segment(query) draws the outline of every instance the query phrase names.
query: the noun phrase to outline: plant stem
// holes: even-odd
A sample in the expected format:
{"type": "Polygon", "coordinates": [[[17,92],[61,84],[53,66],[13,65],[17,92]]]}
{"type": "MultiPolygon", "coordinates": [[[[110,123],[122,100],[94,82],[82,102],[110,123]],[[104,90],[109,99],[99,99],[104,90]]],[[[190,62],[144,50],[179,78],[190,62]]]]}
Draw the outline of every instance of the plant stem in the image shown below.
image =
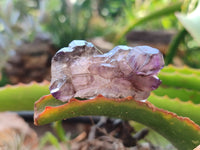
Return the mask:
{"type": "Polygon", "coordinates": [[[66,142],[67,140],[65,133],[65,129],[64,131],[62,124],[62,120],[58,120],[60,121],[57,121],[53,123],[53,127],[57,135],[62,142],[66,142]]]}
{"type": "Polygon", "coordinates": [[[180,43],[183,39],[187,33],[187,32],[183,27],[173,39],[171,43],[170,44],[167,54],[165,58],[165,63],[166,65],[171,64],[174,57],[178,49],[178,47],[180,43]]]}
{"type": "Polygon", "coordinates": [[[58,139],[50,132],[46,132],[44,136],[41,138],[40,143],[40,147],[39,145],[40,148],[38,149],[42,150],[44,148],[45,144],[47,144],[49,142],[54,146],[55,146],[57,150],[61,150],[61,147],[60,147],[58,139]]]}
{"type": "Polygon", "coordinates": [[[140,24],[144,23],[151,20],[160,18],[160,17],[168,15],[173,13],[181,9],[181,7],[182,3],[179,2],[173,5],[168,6],[162,9],[149,14],[149,15],[146,16],[142,18],[140,18],[132,22],[123,29],[122,30],[116,37],[114,40],[114,43],[117,44],[118,44],[123,37],[131,30],[136,26],[140,24]]]}

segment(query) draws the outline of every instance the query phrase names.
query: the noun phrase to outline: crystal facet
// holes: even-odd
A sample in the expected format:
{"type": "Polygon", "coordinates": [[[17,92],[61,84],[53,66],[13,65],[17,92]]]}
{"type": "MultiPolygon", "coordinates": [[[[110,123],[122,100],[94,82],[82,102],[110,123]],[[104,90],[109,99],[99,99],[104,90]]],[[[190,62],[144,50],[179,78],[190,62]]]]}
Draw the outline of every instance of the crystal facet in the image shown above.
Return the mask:
{"type": "Polygon", "coordinates": [[[87,98],[91,98],[96,96],[100,94],[106,97],[113,98],[120,98],[130,96],[134,97],[137,100],[143,100],[147,99],[151,91],[156,89],[162,83],[157,76],[156,76],[160,69],[162,69],[164,65],[163,55],[157,49],[147,46],[127,47],[129,46],[118,46],[113,49],[105,54],[101,54],[99,50],[91,43],[83,40],[73,40],[69,45],[69,47],[62,48],[56,53],[52,60],[52,64],[51,73],[52,77],[51,81],[50,90],[51,94],[56,98],[62,101],[67,101],[74,97],[87,98]]]}

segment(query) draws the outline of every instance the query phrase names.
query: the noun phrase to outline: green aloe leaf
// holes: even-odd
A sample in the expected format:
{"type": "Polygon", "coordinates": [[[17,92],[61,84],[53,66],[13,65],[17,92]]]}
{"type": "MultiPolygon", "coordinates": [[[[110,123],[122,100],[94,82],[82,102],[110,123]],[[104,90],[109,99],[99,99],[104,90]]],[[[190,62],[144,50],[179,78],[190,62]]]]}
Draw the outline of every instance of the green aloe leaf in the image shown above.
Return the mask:
{"type": "Polygon", "coordinates": [[[175,114],[156,107],[149,102],[142,102],[133,100],[132,97],[121,99],[112,99],[106,98],[102,96],[97,96],[96,98],[88,100],[83,100],[83,101],[75,99],[71,99],[68,103],[64,103],[57,100],[51,95],[48,95],[43,97],[35,103],[35,109],[34,120],[36,125],[41,125],[49,123],[55,121],[73,117],[82,116],[95,115],[99,115],[111,117],[120,118],[127,120],[134,120],[147,126],[153,129],[159,133],[167,139],[176,147],[181,150],[190,150],[196,147],[200,142],[200,127],[188,118],[180,117],[175,114]]]}
{"type": "Polygon", "coordinates": [[[49,82],[45,81],[41,83],[39,83],[33,82],[29,84],[23,84],[13,85],[15,86],[8,85],[2,88],[0,88],[0,111],[16,111],[33,110],[34,102],[40,98],[40,97],[49,93],[49,88],[48,90],[49,82]]]}
{"type": "Polygon", "coordinates": [[[183,67],[177,67],[170,65],[166,67],[165,67],[160,71],[159,76],[162,81],[162,85],[157,89],[154,91],[152,92],[155,94],[159,96],[164,96],[166,95],[170,98],[178,98],[182,101],[190,101],[194,103],[195,104],[200,104],[200,94],[199,89],[200,89],[199,85],[200,81],[200,69],[193,69],[185,66],[183,67]]]}
{"type": "Polygon", "coordinates": [[[189,75],[193,74],[200,77],[200,69],[196,69],[190,68],[186,66],[182,67],[176,67],[172,65],[169,65],[165,67],[161,70],[161,73],[178,73],[182,74],[189,75]]]}
{"type": "Polygon", "coordinates": [[[155,95],[160,96],[167,96],[172,99],[177,98],[178,98],[182,101],[190,101],[195,104],[200,104],[200,92],[196,90],[191,90],[183,88],[167,87],[161,87],[163,86],[160,87],[154,91],[153,92],[155,95]]]}
{"type": "Polygon", "coordinates": [[[165,85],[175,87],[185,88],[187,89],[200,90],[200,77],[198,75],[194,74],[185,74],[178,72],[167,72],[161,71],[158,76],[162,81],[162,84],[165,85]]]}
{"type": "Polygon", "coordinates": [[[155,105],[156,107],[161,108],[167,110],[171,112],[173,112],[180,116],[188,117],[192,120],[199,125],[200,125],[200,104],[196,104],[196,105],[189,101],[190,102],[184,102],[177,98],[173,99],[171,99],[167,96],[159,96],[152,94],[151,95],[148,99],[148,101],[155,105]]]}

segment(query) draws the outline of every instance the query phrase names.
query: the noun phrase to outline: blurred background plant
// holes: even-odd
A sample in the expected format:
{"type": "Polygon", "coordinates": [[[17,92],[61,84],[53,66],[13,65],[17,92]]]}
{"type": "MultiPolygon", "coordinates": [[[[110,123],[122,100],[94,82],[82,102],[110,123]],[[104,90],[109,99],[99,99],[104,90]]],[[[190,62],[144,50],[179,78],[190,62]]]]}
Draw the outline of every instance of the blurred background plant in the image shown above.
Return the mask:
{"type": "Polygon", "coordinates": [[[182,51],[179,52],[183,54],[182,55],[180,54],[182,57],[185,63],[190,66],[195,68],[199,68],[200,66],[200,61],[199,63],[200,57],[200,30],[199,26],[200,22],[200,0],[193,0],[191,1],[185,1],[185,3],[183,6],[182,12],[180,13],[178,12],[177,11],[176,16],[180,22],[187,31],[190,34],[186,34],[186,35],[183,40],[183,43],[184,47],[182,51]]]}
{"type": "Polygon", "coordinates": [[[39,2],[40,8],[40,14],[39,19],[43,29],[47,32],[51,34],[51,38],[52,37],[54,42],[59,48],[64,47],[71,41],[74,39],[83,39],[87,38],[87,33],[89,29],[89,23],[92,16],[92,3],[90,0],[84,1],[79,0],[77,1],[61,0],[57,1],[51,0],[44,0],[39,2]]]}
{"type": "MultiPolygon", "coordinates": [[[[181,30],[181,26],[173,12],[181,11],[183,13],[189,13],[194,10],[197,4],[197,0],[168,0],[170,1],[163,0],[159,1],[153,0],[124,0],[120,1],[108,0],[99,0],[95,1],[89,0],[61,0],[57,1],[51,0],[32,0],[28,1],[22,0],[2,0],[0,3],[0,35],[1,41],[0,45],[2,54],[1,57],[4,56],[0,61],[4,62],[9,55],[9,52],[11,56],[13,52],[8,50],[15,50],[17,46],[21,44],[23,40],[30,41],[34,39],[38,32],[42,32],[48,34],[57,48],[60,48],[65,46],[71,41],[75,39],[90,39],[99,36],[115,44],[126,44],[126,34],[132,30],[153,31],[159,31],[157,30],[167,31],[175,33],[181,30]]],[[[177,49],[180,49],[177,53],[183,63],[192,67],[199,67],[200,65],[198,61],[199,55],[198,53],[199,47],[196,41],[186,32],[182,37],[177,47],[173,47],[167,59],[167,64],[173,63],[172,61],[177,49]]]]}
{"type": "MultiPolygon", "coordinates": [[[[33,17],[34,16],[29,13],[28,13],[32,8],[33,7],[30,2],[23,0],[16,1],[12,0],[2,0],[4,1],[0,1],[0,41],[1,59],[0,59],[2,62],[7,58],[10,53],[11,56],[16,47],[17,46],[21,44],[22,40],[29,41],[34,38],[34,33],[38,30],[38,26],[33,17]]],[[[2,66],[5,63],[1,63],[2,66]]]]}
{"type": "MultiPolygon", "coordinates": [[[[35,34],[39,29],[39,27],[33,16],[29,13],[33,8],[32,2],[28,2],[24,0],[14,1],[16,0],[2,0],[4,1],[0,1],[0,73],[3,67],[5,67],[5,64],[9,57],[14,56],[16,53],[16,47],[22,44],[23,41],[30,41],[34,38],[35,34]]],[[[4,77],[3,79],[0,83],[4,85],[8,81],[3,73],[4,77]]]]}

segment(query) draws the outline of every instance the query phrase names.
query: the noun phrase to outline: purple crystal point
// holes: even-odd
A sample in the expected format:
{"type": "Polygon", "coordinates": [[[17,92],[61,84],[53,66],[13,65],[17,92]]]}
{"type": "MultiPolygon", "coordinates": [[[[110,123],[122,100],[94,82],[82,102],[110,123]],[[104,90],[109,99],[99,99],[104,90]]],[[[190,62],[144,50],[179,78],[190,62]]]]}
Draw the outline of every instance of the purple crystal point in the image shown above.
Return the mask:
{"type": "Polygon", "coordinates": [[[148,46],[139,46],[135,47],[130,51],[128,61],[129,64],[136,73],[136,74],[141,75],[149,75],[156,74],[159,70],[163,68],[164,64],[163,57],[159,50],[148,46]]]}
{"type": "Polygon", "coordinates": [[[117,46],[112,50],[105,54],[101,54],[95,47],[92,43],[82,40],[75,40],[70,43],[68,47],[63,48],[56,53],[52,60],[52,66],[51,70],[52,74],[50,89],[51,94],[56,98],[62,101],[67,101],[73,97],[90,98],[94,97],[100,94],[106,97],[115,98],[120,98],[129,96],[133,96],[137,100],[143,100],[147,98],[152,90],[156,89],[161,83],[158,77],[156,76],[160,69],[162,69],[164,65],[163,55],[157,49],[147,46],[127,47],[129,46],[117,46]]]}

